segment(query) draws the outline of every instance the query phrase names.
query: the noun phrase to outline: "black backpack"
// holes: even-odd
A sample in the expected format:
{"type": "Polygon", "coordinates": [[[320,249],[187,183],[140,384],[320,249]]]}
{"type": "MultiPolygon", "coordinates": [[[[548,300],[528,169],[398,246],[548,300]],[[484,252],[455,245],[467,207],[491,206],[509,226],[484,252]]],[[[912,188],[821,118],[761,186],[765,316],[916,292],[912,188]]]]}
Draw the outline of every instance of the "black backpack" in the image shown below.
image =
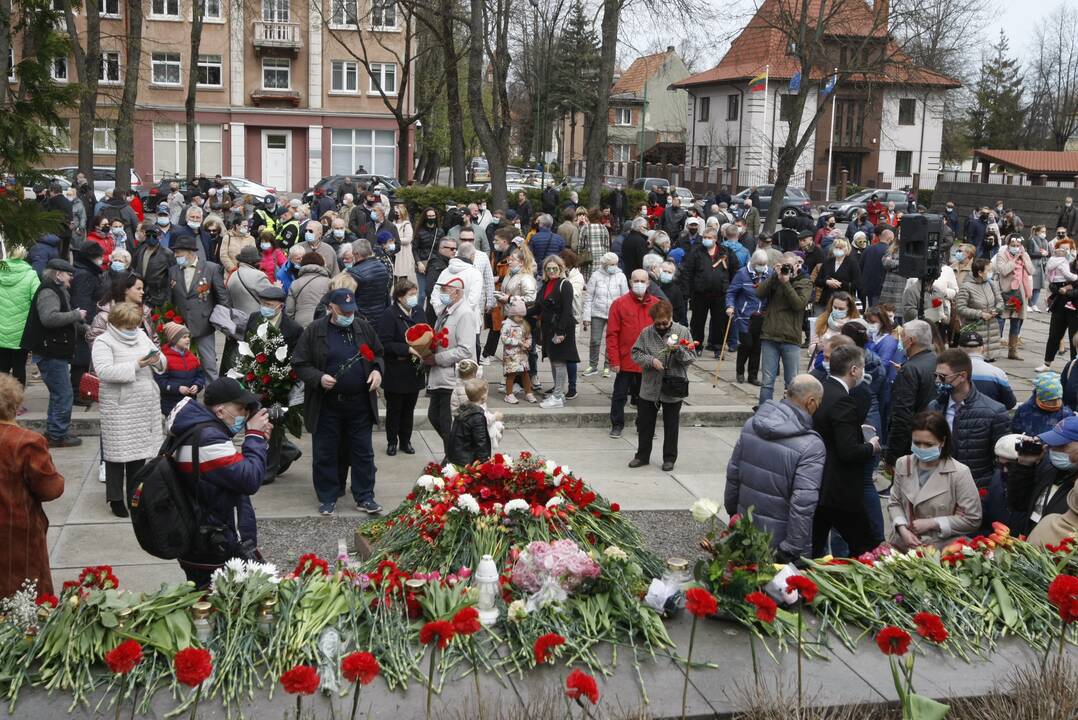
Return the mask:
{"type": "Polygon", "coordinates": [[[214,423],[199,423],[180,435],[168,435],[156,457],[149,460],[134,476],[136,489],[131,502],[131,519],[137,541],[145,552],[162,559],[172,560],[186,556],[197,548],[200,530],[200,513],[196,496],[199,478],[198,444],[202,429],[214,423]],[[192,445],[193,480],[195,492],[190,492],[176,470],[174,454],[187,443],[192,445]]]}

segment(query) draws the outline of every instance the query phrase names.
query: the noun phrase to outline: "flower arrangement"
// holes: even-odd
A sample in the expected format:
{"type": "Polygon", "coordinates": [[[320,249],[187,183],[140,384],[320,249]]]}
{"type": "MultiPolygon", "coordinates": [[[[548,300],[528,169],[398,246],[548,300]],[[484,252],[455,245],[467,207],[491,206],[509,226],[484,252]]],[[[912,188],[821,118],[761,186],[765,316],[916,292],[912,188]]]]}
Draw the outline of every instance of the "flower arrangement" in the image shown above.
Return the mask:
{"type": "Polygon", "coordinates": [[[263,322],[243,341],[238,343],[239,358],[236,365],[228,374],[258,396],[263,406],[276,408],[284,413],[285,428],[298,438],[302,431],[302,396],[298,390],[303,388],[290,364],[288,347],[282,332],[271,322],[263,322]]]}
{"type": "Polygon", "coordinates": [[[448,348],[448,330],[444,328],[437,332],[427,323],[419,323],[409,328],[405,334],[405,339],[410,349],[411,353],[421,360],[437,351],[438,348],[448,348]]]}
{"type": "Polygon", "coordinates": [[[566,595],[588,581],[598,577],[600,572],[599,565],[572,540],[564,539],[551,542],[535,541],[527,545],[517,556],[512,568],[511,581],[518,588],[530,593],[537,593],[552,583],[566,595]]]}

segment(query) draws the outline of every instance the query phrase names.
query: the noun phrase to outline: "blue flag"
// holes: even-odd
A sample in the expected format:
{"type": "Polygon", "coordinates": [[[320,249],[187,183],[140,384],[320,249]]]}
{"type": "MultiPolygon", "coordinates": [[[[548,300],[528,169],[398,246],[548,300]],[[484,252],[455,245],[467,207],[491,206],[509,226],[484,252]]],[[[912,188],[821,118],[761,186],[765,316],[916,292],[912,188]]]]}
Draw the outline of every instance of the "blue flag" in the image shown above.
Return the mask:
{"type": "Polygon", "coordinates": [[[789,93],[798,93],[801,83],[801,76],[800,72],[796,72],[790,80],[789,83],[789,93]]]}
{"type": "Polygon", "coordinates": [[[821,90],[820,93],[826,97],[828,95],[833,91],[837,81],[837,74],[833,74],[827,81],[821,90]]]}

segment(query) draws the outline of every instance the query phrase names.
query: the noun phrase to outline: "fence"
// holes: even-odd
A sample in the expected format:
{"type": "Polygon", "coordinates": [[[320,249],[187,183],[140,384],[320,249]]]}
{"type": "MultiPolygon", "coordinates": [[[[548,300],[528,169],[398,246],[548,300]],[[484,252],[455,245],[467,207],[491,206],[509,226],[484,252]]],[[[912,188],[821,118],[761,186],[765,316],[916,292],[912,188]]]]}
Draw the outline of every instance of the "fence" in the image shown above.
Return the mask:
{"type": "Polygon", "coordinates": [[[948,170],[939,172],[939,180],[947,182],[1004,185],[1027,187],[1078,188],[1078,175],[1067,179],[1054,178],[1050,179],[1048,175],[1043,174],[1037,175],[1002,173],[986,173],[976,170],[948,170]]]}

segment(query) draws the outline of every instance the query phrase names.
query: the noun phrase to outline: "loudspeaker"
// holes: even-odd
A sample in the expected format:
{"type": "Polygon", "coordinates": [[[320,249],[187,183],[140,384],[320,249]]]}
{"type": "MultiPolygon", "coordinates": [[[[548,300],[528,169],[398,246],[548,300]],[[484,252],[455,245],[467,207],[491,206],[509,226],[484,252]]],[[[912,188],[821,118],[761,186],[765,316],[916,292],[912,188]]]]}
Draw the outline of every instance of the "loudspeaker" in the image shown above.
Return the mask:
{"type": "Polygon", "coordinates": [[[932,282],[939,277],[941,264],[947,260],[940,255],[944,250],[941,239],[943,224],[941,215],[936,214],[906,214],[901,219],[899,242],[899,274],[907,278],[918,278],[932,282]]]}

